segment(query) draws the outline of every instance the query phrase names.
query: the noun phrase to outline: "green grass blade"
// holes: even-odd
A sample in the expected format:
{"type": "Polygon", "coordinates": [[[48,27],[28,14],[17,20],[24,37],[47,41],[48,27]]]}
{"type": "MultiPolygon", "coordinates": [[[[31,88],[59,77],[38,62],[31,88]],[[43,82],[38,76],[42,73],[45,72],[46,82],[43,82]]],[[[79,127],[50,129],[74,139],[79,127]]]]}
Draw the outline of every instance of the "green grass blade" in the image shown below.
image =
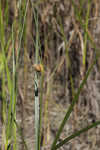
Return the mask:
{"type": "Polygon", "coordinates": [[[88,31],[87,30],[87,29],[84,24],[82,20],[82,18],[79,14],[79,11],[74,1],[72,0],[71,0],[73,7],[75,11],[76,17],[80,24],[82,28],[87,35],[87,39],[91,42],[91,44],[93,47],[96,53],[98,53],[99,49],[95,47],[97,46],[96,45],[92,38],[90,36],[88,31]]]}
{"type": "Polygon", "coordinates": [[[94,65],[95,65],[96,61],[99,56],[97,56],[93,63],[92,63],[85,76],[84,79],[80,85],[80,87],[78,89],[77,93],[76,93],[71,105],[70,106],[61,124],[56,136],[51,148],[51,150],[54,150],[54,148],[60,136],[60,134],[61,134],[64,127],[67,121],[70,116],[70,115],[72,112],[74,107],[78,100],[80,93],[82,90],[84,86],[85,85],[89,75],[90,74],[92,70],[94,65]]]}
{"type": "Polygon", "coordinates": [[[81,134],[88,131],[88,130],[97,126],[98,125],[100,125],[100,121],[96,121],[96,122],[90,125],[89,125],[86,127],[80,130],[75,132],[75,133],[70,136],[66,138],[58,144],[55,146],[54,150],[58,149],[59,148],[70,141],[71,140],[78,136],[80,136],[80,134],[81,134]]]}
{"type": "MultiPolygon", "coordinates": [[[[86,60],[86,55],[87,45],[87,41],[88,37],[87,32],[85,32],[84,39],[84,43],[83,56],[83,64],[85,70],[86,60]]],[[[88,26],[89,18],[90,10],[91,6],[90,8],[91,4],[90,6],[90,1],[88,0],[88,9],[87,7],[88,10],[87,11],[85,25],[85,30],[88,31],[88,26]]]]}
{"type": "Polygon", "coordinates": [[[20,50],[21,49],[22,41],[24,33],[24,29],[26,21],[27,10],[28,8],[29,0],[27,0],[26,4],[25,11],[23,18],[23,24],[20,32],[22,32],[20,34],[19,41],[18,54],[16,60],[16,71],[18,69],[19,63],[18,64],[19,60],[20,50]]]}
{"type": "Polygon", "coordinates": [[[16,120],[17,119],[15,119],[13,114],[11,114],[11,116],[13,120],[15,125],[16,125],[18,132],[22,139],[23,143],[25,147],[25,150],[28,150],[28,147],[25,140],[24,141],[24,137],[21,135],[23,135],[22,130],[19,126],[16,120]]]}

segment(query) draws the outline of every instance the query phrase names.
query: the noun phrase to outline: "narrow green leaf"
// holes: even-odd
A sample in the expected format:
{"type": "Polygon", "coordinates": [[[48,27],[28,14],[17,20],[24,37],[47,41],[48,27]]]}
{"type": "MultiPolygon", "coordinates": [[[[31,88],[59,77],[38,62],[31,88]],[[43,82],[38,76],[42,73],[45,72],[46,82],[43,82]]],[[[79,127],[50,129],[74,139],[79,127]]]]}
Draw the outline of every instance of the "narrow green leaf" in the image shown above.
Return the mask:
{"type": "Polygon", "coordinates": [[[93,63],[92,63],[85,76],[84,79],[80,85],[80,87],[78,89],[77,93],[76,93],[71,105],[70,106],[61,124],[58,131],[54,141],[52,145],[51,150],[54,150],[54,148],[60,136],[60,134],[61,134],[64,127],[67,121],[70,116],[70,115],[72,112],[74,107],[78,100],[80,93],[82,90],[84,86],[85,85],[89,75],[90,74],[92,69],[93,69],[94,63],[95,65],[97,58],[100,56],[97,56],[93,63]]]}
{"type": "Polygon", "coordinates": [[[58,149],[59,148],[70,141],[71,140],[78,136],[80,136],[80,134],[81,134],[88,131],[88,130],[97,126],[98,125],[100,125],[100,121],[96,121],[96,122],[84,128],[79,131],[76,132],[70,136],[66,138],[54,147],[54,150],[58,149]]]}

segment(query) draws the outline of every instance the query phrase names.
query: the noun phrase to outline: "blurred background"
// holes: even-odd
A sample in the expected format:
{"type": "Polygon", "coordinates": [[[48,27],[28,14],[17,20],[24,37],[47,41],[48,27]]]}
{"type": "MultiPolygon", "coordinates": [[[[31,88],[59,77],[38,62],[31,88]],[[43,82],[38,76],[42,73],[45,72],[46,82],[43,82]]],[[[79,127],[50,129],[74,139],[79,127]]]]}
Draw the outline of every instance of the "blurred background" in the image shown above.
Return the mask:
{"type": "MultiPolygon", "coordinates": [[[[42,140],[41,144],[44,150],[49,150],[57,131],[64,116],[73,99],[74,96],[78,89],[80,84],[86,73],[89,67],[92,63],[95,58],[100,52],[100,0],[77,0],[74,4],[73,0],[26,0],[12,0],[14,1],[6,0],[0,0],[0,19],[3,20],[4,32],[1,36],[0,41],[0,49],[2,48],[2,38],[4,38],[6,52],[5,52],[10,72],[12,73],[13,57],[12,53],[12,49],[14,46],[15,54],[15,59],[19,55],[18,62],[19,66],[17,72],[18,81],[17,86],[18,91],[17,91],[16,114],[16,121],[21,129],[22,136],[21,137],[17,131],[17,136],[18,150],[23,150],[24,146],[22,138],[24,138],[28,148],[30,150],[34,149],[35,140],[34,133],[34,73],[35,71],[33,66],[35,62],[35,57],[36,47],[35,42],[37,38],[37,31],[39,38],[39,56],[42,61],[44,68],[43,98],[43,102],[42,135],[42,140]],[[36,25],[35,18],[38,13],[38,32],[36,29],[36,25]],[[97,51],[95,50],[93,45],[96,45],[97,51]],[[20,52],[18,50],[20,44],[20,52]],[[19,40],[22,35],[21,41],[19,40]]],[[[87,125],[100,119],[100,57],[94,66],[92,71],[79,97],[78,103],[74,108],[73,112],[70,117],[60,138],[60,140],[64,139],[65,137],[87,125]]],[[[69,143],[63,146],[60,150],[98,150],[100,147],[100,128],[99,126],[96,128],[91,130],[86,133],[82,134],[79,138],[76,138],[69,143]]],[[[2,143],[2,132],[4,128],[2,118],[2,96],[0,96],[0,146],[2,143]]],[[[3,70],[2,59],[2,51],[0,50],[0,92],[2,93],[2,74],[3,70]]],[[[9,92],[7,85],[7,78],[5,75],[5,89],[6,97],[5,95],[7,106],[8,108],[10,99],[9,92]]],[[[2,33],[2,27],[1,29],[0,33],[2,33]]],[[[39,86],[39,93],[41,90],[39,86]]]]}

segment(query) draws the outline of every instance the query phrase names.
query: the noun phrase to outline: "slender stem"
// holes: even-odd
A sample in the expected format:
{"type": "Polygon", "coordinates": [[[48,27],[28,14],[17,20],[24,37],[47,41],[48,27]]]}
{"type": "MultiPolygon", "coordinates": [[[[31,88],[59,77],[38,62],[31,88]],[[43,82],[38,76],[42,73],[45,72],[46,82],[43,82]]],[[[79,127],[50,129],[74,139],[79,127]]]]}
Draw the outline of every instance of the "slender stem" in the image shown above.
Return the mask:
{"type": "MultiPolygon", "coordinates": [[[[38,72],[35,72],[34,79],[35,83],[34,81],[35,87],[35,141],[36,139],[35,146],[35,150],[39,150],[39,95],[38,90],[39,92],[38,85],[39,87],[38,83],[39,79],[39,76],[38,72]]],[[[38,64],[39,60],[39,38],[38,23],[38,12],[35,8],[34,10],[34,17],[36,28],[36,41],[35,45],[36,43],[35,47],[36,51],[35,52],[35,64],[38,64]]]]}

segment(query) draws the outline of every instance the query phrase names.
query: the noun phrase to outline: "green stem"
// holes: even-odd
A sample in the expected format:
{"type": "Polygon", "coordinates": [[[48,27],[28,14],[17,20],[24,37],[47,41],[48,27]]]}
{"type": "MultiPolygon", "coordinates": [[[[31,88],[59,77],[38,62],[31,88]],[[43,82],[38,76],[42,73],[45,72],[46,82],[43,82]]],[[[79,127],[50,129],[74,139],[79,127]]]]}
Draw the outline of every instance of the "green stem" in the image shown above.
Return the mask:
{"type": "Polygon", "coordinates": [[[70,136],[66,138],[58,144],[55,146],[54,150],[58,149],[59,148],[70,141],[71,140],[78,136],[79,136],[83,133],[88,131],[90,129],[97,126],[98,125],[100,125],[100,121],[98,121],[84,128],[79,131],[76,132],[70,136]]]}

